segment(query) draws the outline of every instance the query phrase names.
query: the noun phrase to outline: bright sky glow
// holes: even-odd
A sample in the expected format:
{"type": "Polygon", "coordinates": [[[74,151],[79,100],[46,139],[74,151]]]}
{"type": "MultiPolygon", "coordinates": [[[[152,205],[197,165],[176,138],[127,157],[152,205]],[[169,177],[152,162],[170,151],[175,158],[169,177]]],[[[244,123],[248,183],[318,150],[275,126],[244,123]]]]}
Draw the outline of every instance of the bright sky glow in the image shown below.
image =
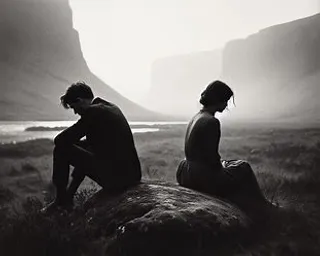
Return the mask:
{"type": "Polygon", "coordinates": [[[312,15],[319,11],[318,0],[236,0],[89,0],[70,0],[73,13],[74,27],[79,31],[82,50],[89,66],[92,71],[109,85],[130,99],[139,103],[147,91],[150,85],[150,69],[153,61],[161,57],[205,50],[211,50],[222,47],[226,42],[236,38],[245,37],[263,28],[312,15]]]}

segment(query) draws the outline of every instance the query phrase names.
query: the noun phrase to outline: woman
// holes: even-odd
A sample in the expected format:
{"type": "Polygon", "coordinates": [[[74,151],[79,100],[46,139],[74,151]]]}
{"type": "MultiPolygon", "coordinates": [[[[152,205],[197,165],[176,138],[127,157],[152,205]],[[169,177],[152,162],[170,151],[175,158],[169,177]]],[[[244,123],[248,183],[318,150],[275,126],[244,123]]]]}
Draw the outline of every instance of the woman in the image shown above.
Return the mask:
{"type": "Polygon", "coordinates": [[[185,154],[186,158],[179,163],[177,174],[177,181],[182,186],[219,196],[231,199],[238,195],[266,201],[260,189],[254,174],[249,164],[245,161],[237,160],[222,161],[219,152],[219,145],[221,133],[219,120],[215,116],[215,112],[223,112],[226,108],[231,97],[235,96],[228,85],[220,81],[214,81],[208,85],[201,95],[200,102],[204,107],[196,114],[188,124],[185,139],[185,154]]]}

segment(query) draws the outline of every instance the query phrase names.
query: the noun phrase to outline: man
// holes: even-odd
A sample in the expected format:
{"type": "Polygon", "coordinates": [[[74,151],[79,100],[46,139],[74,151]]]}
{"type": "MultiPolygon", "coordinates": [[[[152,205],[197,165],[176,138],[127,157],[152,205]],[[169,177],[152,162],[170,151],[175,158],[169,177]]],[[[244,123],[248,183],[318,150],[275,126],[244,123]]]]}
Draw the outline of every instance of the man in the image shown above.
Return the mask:
{"type": "Polygon", "coordinates": [[[141,179],[141,168],[130,127],[126,119],[119,108],[115,105],[100,98],[95,98],[90,87],[83,82],[77,82],[69,87],[64,95],[60,99],[62,104],[66,109],[72,108],[75,114],[78,114],[82,117],[73,125],[66,129],[56,136],[54,140],[55,146],[53,154],[53,172],[52,181],[56,188],[56,198],[44,211],[53,208],[70,208],[73,204],[73,197],[86,175],[99,184],[105,190],[111,192],[118,192],[123,190],[132,185],[139,183],[141,179]],[[73,179],[68,188],[69,172],[70,164],[74,167],[72,175],[73,179]],[[80,140],[85,136],[86,140],[80,140]]]}

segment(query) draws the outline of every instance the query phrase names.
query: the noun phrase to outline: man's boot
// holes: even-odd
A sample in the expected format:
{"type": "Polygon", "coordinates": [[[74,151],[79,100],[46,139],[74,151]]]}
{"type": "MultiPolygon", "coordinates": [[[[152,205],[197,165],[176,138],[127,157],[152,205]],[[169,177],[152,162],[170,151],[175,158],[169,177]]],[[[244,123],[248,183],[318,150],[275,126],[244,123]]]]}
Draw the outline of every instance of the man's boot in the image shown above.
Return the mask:
{"type": "Polygon", "coordinates": [[[63,210],[70,211],[73,209],[73,198],[69,196],[66,190],[67,189],[58,188],[60,189],[57,188],[56,198],[50,203],[46,206],[41,209],[41,212],[44,213],[51,213],[55,211],[63,210]]]}

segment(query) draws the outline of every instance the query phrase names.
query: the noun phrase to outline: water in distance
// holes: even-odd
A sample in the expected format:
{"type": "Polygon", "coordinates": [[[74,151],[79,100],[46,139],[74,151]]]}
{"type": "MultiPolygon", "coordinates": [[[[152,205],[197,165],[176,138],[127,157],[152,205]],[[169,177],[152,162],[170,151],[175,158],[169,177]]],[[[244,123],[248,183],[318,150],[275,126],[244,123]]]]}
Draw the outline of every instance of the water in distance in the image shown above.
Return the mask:
{"type": "MultiPolygon", "coordinates": [[[[42,138],[47,138],[52,139],[62,130],[70,126],[76,122],[74,121],[0,121],[0,143],[13,143],[35,139],[42,138]]],[[[176,125],[183,124],[186,122],[129,122],[133,133],[155,132],[159,131],[161,126],[168,125],[176,125]]]]}

